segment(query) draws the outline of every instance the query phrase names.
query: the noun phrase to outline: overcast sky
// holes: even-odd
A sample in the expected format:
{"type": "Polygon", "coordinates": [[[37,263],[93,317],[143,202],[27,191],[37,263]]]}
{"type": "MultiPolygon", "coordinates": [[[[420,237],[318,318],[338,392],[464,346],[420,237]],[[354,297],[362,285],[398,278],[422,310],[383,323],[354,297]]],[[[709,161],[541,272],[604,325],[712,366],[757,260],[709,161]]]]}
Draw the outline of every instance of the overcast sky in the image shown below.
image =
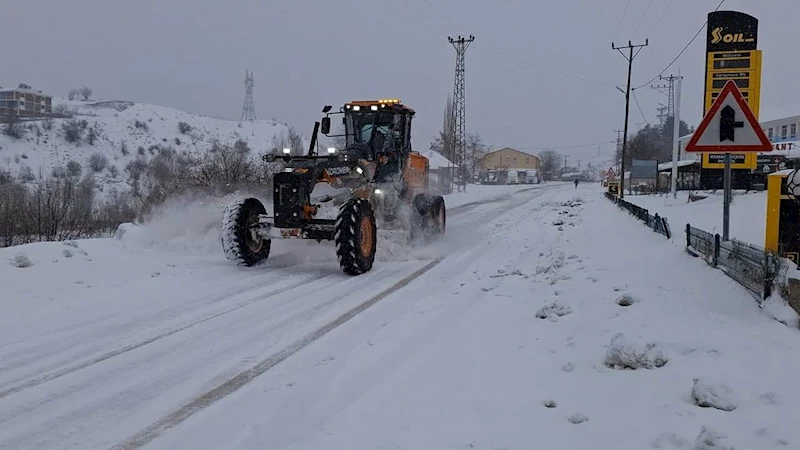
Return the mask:
{"type": "MultiPolygon", "coordinates": [[[[417,110],[414,146],[425,149],[441,125],[444,103],[452,88],[455,53],[446,36],[473,33],[477,39],[467,52],[467,129],[481,134],[487,144],[528,149],[613,142],[624,118],[624,96],[613,85],[625,86],[627,63],[610,45],[651,40],[634,63],[633,85],[641,85],[660,72],[691,39],[720,0],[335,0],[136,0],[26,0],[5,2],[0,10],[0,39],[3,43],[0,85],[8,87],[23,82],[54,95],[65,96],[70,88],[89,85],[99,98],[147,102],[210,116],[238,120],[242,110],[244,70],[254,70],[257,84],[255,98],[258,117],[289,123],[308,135],[324,104],[340,105],[347,100],[395,97],[417,110]],[[579,81],[570,75],[598,82],[579,81]]],[[[796,0],[726,0],[721,9],[744,11],[760,19],[759,47],[764,50],[762,109],[781,102],[800,103],[800,65],[795,32],[800,3],[796,0]]],[[[684,77],[682,119],[695,126],[701,116],[705,31],[666,74],[681,72],[684,77]]],[[[656,121],[656,107],[667,97],[644,87],[636,93],[645,117],[632,104],[630,129],[656,121]]],[[[598,155],[598,145],[559,150],[577,159],[598,155]]],[[[610,155],[614,144],[605,144],[602,149],[610,155]]]]}

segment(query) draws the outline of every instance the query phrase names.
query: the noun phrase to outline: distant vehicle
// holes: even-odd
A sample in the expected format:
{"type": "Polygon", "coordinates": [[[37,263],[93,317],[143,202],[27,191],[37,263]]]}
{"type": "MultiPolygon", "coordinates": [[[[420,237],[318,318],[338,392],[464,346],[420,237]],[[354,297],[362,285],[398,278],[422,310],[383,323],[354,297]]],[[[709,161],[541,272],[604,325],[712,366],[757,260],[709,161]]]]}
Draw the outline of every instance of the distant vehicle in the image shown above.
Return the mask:
{"type": "Polygon", "coordinates": [[[512,185],[516,184],[520,184],[519,172],[516,170],[509,170],[507,173],[507,184],[512,185]]]}
{"type": "Polygon", "coordinates": [[[497,176],[497,172],[494,170],[488,170],[486,174],[486,178],[485,179],[484,184],[497,184],[498,181],[497,176]]]}
{"type": "Polygon", "coordinates": [[[539,174],[537,170],[527,170],[526,173],[525,183],[528,184],[539,184],[540,182],[539,174]]]}

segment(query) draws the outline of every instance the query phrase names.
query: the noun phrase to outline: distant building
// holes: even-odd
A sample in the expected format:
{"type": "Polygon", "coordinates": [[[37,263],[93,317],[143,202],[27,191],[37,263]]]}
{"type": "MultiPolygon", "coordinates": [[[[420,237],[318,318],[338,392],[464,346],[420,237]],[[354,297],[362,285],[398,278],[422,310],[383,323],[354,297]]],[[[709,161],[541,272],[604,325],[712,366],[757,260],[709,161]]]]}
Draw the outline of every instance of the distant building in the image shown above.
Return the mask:
{"type": "Polygon", "coordinates": [[[499,150],[488,153],[481,158],[481,171],[485,172],[488,170],[521,169],[539,169],[542,160],[537,156],[517,150],[509,148],[504,148],[499,150]]]}
{"type": "Polygon", "coordinates": [[[40,117],[52,114],[52,96],[44,94],[40,91],[36,91],[26,84],[21,84],[16,88],[0,89],[0,116],[40,117]]]}

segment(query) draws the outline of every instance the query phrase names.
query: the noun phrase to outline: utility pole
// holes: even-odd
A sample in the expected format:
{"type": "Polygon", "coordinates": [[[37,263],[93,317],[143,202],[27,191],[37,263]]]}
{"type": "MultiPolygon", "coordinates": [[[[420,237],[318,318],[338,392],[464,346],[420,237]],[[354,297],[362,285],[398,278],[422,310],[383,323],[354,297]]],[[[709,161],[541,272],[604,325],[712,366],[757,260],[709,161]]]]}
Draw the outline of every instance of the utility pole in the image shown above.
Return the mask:
{"type": "MultiPolygon", "coordinates": [[[[621,157],[622,149],[622,134],[623,130],[616,129],[613,131],[617,133],[615,160],[616,162],[616,159],[621,157]]],[[[615,168],[619,174],[620,168],[619,164],[615,164],[615,168]]]]}
{"type": "Polygon", "coordinates": [[[672,164],[671,185],[671,191],[673,198],[677,198],[677,184],[678,170],[680,126],[680,93],[682,76],[671,75],[667,77],[660,76],[659,79],[669,82],[668,86],[652,86],[656,89],[668,89],[668,103],[669,109],[667,114],[673,118],[672,164]]]}
{"type": "Polygon", "coordinates": [[[244,83],[245,85],[245,96],[242,113],[240,120],[240,122],[246,120],[251,122],[256,120],[255,106],[253,94],[254,83],[253,72],[246,70],[246,75],[244,83]]]}
{"type": "Polygon", "coordinates": [[[632,65],[635,58],[644,46],[650,45],[647,38],[644,45],[633,45],[630,40],[627,46],[617,47],[612,41],[612,49],[619,51],[622,56],[628,61],[628,67],[626,97],[625,119],[623,135],[622,153],[621,164],[619,197],[624,199],[625,177],[625,160],[627,148],[628,127],[630,107],[630,99],[631,83],[632,65]],[[624,48],[629,50],[628,56],[622,51],[624,48]],[[636,53],[633,52],[636,48],[636,53]]]}
{"type": "MultiPolygon", "coordinates": [[[[457,169],[461,176],[465,177],[466,153],[465,143],[466,139],[465,116],[465,55],[466,51],[475,38],[472,34],[467,38],[460,36],[456,39],[448,37],[448,42],[453,46],[456,51],[456,58],[453,103],[453,120],[451,121],[452,131],[451,135],[454,141],[453,153],[455,161],[453,161],[453,169],[457,169]]],[[[454,175],[455,170],[451,170],[451,191],[454,175]]],[[[464,180],[464,188],[466,191],[466,180],[464,180]]],[[[461,190],[460,183],[458,187],[459,193],[461,190]]]]}

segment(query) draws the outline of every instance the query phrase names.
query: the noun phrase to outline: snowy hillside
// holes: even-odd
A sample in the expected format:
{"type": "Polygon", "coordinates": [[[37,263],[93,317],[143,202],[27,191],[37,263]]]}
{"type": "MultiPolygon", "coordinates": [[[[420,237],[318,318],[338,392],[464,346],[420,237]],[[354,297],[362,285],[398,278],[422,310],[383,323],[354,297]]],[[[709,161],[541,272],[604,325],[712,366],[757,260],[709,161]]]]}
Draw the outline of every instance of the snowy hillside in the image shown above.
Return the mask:
{"type": "MultiPolygon", "coordinates": [[[[138,158],[151,159],[163,148],[173,148],[178,154],[208,151],[214,141],[233,146],[237,140],[244,141],[252,151],[261,154],[271,147],[274,136],[286,135],[289,127],[271,120],[263,120],[242,123],[205,117],[159,106],[121,101],[109,101],[83,102],[54,99],[54,108],[68,108],[73,118],[20,123],[16,125],[21,137],[13,138],[4,133],[0,134],[0,170],[22,181],[29,181],[40,173],[46,176],[63,169],[72,161],[80,164],[82,175],[93,173],[100,190],[107,186],[110,191],[124,192],[130,189],[129,175],[125,170],[126,166],[138,158]],[[90,164],[90,158],[96,154],[104,155],[107,164],[90,164]]],[[[69,171],[78,171],[77,167],[73,162],[69,171]]],[[[95,160],[103,159],[95,155],[95,160]]]]}

